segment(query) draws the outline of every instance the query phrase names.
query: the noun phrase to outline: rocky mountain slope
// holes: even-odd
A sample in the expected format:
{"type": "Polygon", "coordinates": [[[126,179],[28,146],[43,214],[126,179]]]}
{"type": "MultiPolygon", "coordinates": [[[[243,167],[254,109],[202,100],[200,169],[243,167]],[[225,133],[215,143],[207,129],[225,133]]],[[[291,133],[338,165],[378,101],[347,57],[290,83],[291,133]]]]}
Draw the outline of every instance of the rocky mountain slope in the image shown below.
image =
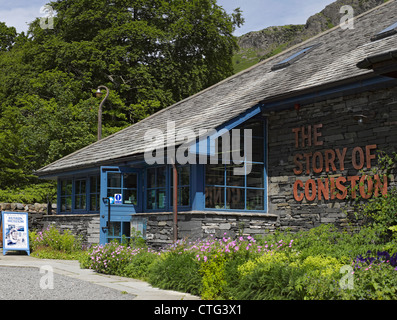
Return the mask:
{"type": "Polygon", "coordinates": [[[238,42],[240,49],[234,56],[233,62],[234,64],[234,69],[236,73],[243,70],[292,46],[316,35],[324,31],[340,24],[340,21],[343,16],[340,12],[340,8],[345,5],[349,5],[353,7],[355,16],[367,11],[389,0],[338,0],[324,8],[321,12],[309,17],[305,25],[290,25],[269,27],[263,30],[250,32],[238,38],[238,42]]]}

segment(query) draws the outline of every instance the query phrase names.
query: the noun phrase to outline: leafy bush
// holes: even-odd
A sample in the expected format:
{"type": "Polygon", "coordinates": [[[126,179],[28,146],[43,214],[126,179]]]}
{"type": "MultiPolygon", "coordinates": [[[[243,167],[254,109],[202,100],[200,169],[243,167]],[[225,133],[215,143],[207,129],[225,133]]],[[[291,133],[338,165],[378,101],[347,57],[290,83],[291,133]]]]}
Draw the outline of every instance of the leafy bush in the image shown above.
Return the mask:
{"type": "Polygon", "coordinates": [[[68,230],[62,233],[53,225],[51,225],[46,229],[39,232],[35,231],[31,231],[29,234],[30,246],[33,252],[37,252],[44,251],[48,252],[49,250],[62,252],[65,253],[72,253],[81,250],[81,240],[77,238],[68,230]]]}
{"type": "Polygon", "coordinates": [[[161,254],[160,258],[154,261],[149,267],[148,282],[154,286],[164,289],[170,289],[178,291],[187,292],[196,295],[200,294],[202,285],[201,282],[201,277],[199,271],[200,267],[198,262],[195,258],[195,252],[173,250],[162,254],[161,254]]]}
{"type": "Polygon", "coordinates": [[[133,256],[129,263],[124,267],[124,271],[122,272],[122,276],[138,279],[147,280],[148,278],[150,265],[158,258],[158,254],[154,253],[149,250],[142,250],[133,256]]]}

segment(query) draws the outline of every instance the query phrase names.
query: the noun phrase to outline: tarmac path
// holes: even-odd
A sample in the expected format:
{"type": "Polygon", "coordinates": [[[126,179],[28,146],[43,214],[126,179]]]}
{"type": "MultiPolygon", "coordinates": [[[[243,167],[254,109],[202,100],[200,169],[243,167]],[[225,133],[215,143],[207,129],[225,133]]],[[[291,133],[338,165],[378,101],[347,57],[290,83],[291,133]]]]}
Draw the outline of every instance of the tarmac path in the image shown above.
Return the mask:
{"type": "Polygon", "coordinates": [[[0,253],[0,300],[200,300],[199,297],[193,296],[189,294],[154,288],[144,281],[116,276],[100,274],[88,269],[81,269],[78,261],[42,259],[33,258],[24,254],[15,254],[8,252],[5,256],[0,253]]]}

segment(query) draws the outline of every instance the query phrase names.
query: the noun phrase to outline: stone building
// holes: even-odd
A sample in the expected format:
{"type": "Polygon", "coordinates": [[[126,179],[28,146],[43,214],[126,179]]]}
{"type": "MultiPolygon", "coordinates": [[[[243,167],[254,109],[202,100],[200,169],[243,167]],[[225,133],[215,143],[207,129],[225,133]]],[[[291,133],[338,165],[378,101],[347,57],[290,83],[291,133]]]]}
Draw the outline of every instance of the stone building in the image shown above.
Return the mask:
{"type": "Polygon", "coordinates": [[[394,181],[376,170],[378,153],[397,151],[397,1],[390,1],[354,18],[353,29],[342,25],[325,32],[169,107],[136,124],[71,154],[37,171],[37,175],[45,179],[58,179],[57,215],[65,216],[92,215],[92,219],[99,219],[99,234],[101,243],[124,236],[129,237],[133,228],[142,232],[150,244],[157,246],[172,242],[174,237],[195,239],[213,235],[261,234],[273,231],[277,228],[308,229],[323,223],[346,224],[346,214],[350,209],[350,200],[359,197],[365,199],[386,193],[394,181]]]}

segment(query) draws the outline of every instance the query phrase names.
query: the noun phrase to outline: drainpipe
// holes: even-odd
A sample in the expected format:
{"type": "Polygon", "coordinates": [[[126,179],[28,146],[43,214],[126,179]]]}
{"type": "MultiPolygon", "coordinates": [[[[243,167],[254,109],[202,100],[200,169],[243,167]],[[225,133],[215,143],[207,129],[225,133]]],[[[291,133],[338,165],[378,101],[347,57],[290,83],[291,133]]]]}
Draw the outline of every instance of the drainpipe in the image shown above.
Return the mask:
{"type": "Polygon", "coordinates": [[[177,168],[175,163],[172,164],[173,168],[173,240],[174,244],[177,241],[178,237],[178,221],[177,223],[178,211],[177,205],[178,195],[177,191],[178,189],[178,179],[177,168]]]}

